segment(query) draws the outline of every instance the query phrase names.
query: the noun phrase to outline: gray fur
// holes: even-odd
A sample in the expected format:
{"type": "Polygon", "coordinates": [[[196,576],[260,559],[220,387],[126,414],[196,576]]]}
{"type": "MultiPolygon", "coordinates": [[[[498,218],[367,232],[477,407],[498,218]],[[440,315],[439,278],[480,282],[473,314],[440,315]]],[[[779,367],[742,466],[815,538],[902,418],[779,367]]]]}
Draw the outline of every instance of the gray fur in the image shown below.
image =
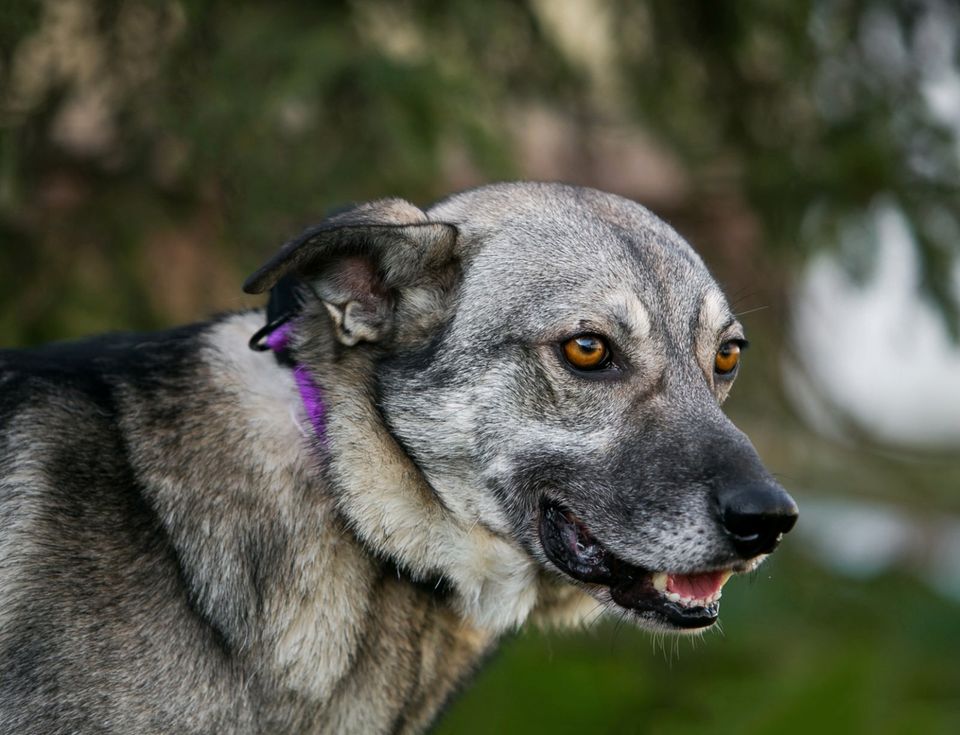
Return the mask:
{"type": "MultiPolygon", "coordinates": [[[[716,488],[737,472],[767,478],[748,442],[719,411],[730,385],[713,379],[713,356],[722,341],[743,334],[701,260],[674,231],[638,204],[601,192],[553,184],[516,183],[486,187],[449,197],[424,212],[399,199],[370,203],[331,218],[288,244],[246,283],[249,291],[266,291],[284,275],[301,279],[303,307],[294,323],[292,354],[324,390],[327,420],[323,438],[313,434],[289,368],[245,344],[265,319],[260,312],[234,315],[167,334],[123,337],[23,353],[0,352],[0,733],[181,733],[422,732],[503,634],[530,619],[557,625],[577,624],[598,600],[615,607],[606,588],[574,581],[549,561],[537,536],[538,502],[544,494],[569,506],[619,559],[650,570],[750,569],[760,561],[735,555],[715,509],[716,488]],[[563,367],[556,344],[582,331],[612,336],[629,368],[615,380],[586,380],[563,367]]],[[[637,623],[659,628],[657,621],[637,613],[637,623]]]]}

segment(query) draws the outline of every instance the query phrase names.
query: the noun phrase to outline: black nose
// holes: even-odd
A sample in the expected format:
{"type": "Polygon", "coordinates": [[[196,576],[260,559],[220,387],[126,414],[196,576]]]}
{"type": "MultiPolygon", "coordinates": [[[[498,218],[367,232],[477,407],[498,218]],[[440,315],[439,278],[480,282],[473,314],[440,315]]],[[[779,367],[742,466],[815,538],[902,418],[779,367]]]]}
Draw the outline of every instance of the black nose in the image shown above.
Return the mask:
{"type": "Polygon", "coordinates": [[[774,482],[754,481],[726,489],[719,494],[719,507],[722,523],[739,555],[746,559],[772,552],[778,544],[783,534],[791,530],[798,517],[797,505],[788,493],[774,482]]]}

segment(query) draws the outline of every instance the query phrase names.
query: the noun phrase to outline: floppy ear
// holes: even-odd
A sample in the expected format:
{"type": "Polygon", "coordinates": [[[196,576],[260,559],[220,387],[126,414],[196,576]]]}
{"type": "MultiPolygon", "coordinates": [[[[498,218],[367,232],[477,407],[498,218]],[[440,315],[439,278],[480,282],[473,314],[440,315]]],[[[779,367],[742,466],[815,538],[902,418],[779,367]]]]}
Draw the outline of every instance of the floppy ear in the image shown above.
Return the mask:
{"type": "Polygon", "coordinates": [[[321,300],[333,319],[338,339],[347,346],[361,341],[378,341],[391,329],[396,294],[399,289],[419,282],[452,261],[457,231],[453,225],[430,221],[422,210],[401,199],[393,198],[362,204],[332,216],[286,243],[277,254],[246,280],[243,287],[246,293],[261,293],[273,287],[282,276],[290,275],[309,284],[321,300]]]}

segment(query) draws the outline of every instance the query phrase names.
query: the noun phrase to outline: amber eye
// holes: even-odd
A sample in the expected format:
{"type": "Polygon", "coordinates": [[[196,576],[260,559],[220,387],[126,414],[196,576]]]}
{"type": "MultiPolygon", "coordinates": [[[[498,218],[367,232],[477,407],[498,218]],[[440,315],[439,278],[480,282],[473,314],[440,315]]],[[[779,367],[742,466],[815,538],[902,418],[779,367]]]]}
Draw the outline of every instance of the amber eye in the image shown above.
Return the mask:
{"type": "Polygon", "coordinates": [[[737,342],[727,342],[722,345],[716,354],[715,359],[715,372],[720,375],[729,375],[735,371],[739,363],[741,348],[737,342]]]}
{"type": "Polygon", "coordinates": [[[580,370],[596,370],[605,367],[609,361],[610,351],[607,345],[603,339],[594,335],[580,335],[564,342],[562,346],[565,358],[572,366],[580,370]]]}

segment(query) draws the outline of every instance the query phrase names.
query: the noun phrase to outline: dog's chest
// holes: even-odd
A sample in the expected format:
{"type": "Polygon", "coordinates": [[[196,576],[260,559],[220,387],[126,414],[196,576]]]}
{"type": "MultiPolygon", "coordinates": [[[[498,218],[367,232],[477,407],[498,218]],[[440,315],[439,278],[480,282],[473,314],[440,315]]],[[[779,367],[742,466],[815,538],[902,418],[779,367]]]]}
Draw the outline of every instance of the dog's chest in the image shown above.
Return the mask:
{"type": "Polygon", "coordinates": [[[431,722],[452,693],[471,674],[494,643],[494,636],[470,627],[428,589],[397,578],[394,572],[372,562],[358,547],[344,539],[322,557],[311,561],[312,573],[303,577],[318,583],[312,594],[288,596],[285,610],[276,610],[277,632],[271,664],[278,677],[274,703],[276,720],[269,724],[273,732],[297,719],[296,731],[331,732],[418,732],[431,722]]]}

